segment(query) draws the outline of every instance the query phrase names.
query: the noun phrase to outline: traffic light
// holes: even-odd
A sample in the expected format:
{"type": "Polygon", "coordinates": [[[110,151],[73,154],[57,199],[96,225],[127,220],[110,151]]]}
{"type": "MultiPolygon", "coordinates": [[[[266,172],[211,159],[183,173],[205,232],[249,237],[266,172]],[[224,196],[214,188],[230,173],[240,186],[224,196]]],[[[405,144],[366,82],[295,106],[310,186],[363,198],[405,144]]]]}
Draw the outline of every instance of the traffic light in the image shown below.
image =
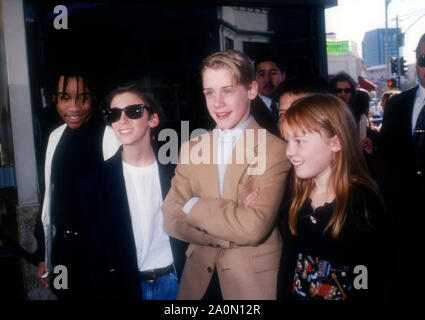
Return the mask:
{"type": "Polygon", "coordinates": [[[400,73],[401,75],[405,75],[408,70],[407,66],[405,64],[406,60],[405,62],[404,57],[400,57],[400,73]]]}
{"type": "Polygon", "coordinates": [[[397,88],[397,80],[394,78],[389,79],[391,80],[387,80],[387,84],[388,88],[397,88]]]}
{"type": "Polygon", "coordinates": [[[391,62],[391,73],[396,74],[398,73],[398,62],[396,57],[392,57],[391,62]]]}

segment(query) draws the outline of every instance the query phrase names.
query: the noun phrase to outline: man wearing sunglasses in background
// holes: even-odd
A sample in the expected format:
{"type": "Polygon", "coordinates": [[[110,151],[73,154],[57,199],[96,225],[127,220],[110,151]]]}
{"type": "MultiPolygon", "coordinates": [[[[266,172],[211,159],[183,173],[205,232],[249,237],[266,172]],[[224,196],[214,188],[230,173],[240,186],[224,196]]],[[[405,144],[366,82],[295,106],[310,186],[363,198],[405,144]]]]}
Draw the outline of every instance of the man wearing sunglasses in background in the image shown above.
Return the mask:
{"type": "Polygon", "coordinates": [[[348,74],[344,72],[339,72],[329,81],[329,85],[332,93],[333,93],[345,102],[349,107],[355,119],[357,124],[359,124],[359,117],[357,117],[352,105],[356,98],[356,89],[357,85],[354,79],[348,74]]]}
{"type": "Polygon", "coordinates": [[[425,206],[424,198],[425,192],[425,104],[425,33],[420,38],[416,51],[416,68],[419,84],[416,86],[390,98],[386,104],[381,131],[378,142],[378,154],[389,167],[388,174],[390,178],[387,183],[381,186],[382,192],[388,208],[394,220],[393,234],[395,243],[389,244],[394,246],[392,263],[393,275],[390,281],[392,285],[390,294],[394,297],[407,297],[408,291],[408,283],[413,283],[410,278],[411,274],[407,274],[406,262],[412,257],[408,255],[408,221],[415,219],[418,213],[422,213],[425,206]]]}
{"type": "Polygon", "coordinates": [[[92,285],[97,293],[96,299],[121,299],[172,300],[176,298],[178,287],[178,276],[183,268],[185,258],[184,253],[186,248],[184,243],[168,236],[163,229],[163,218],[161,207],[164,198],[168,192],[176,165],[161,162],[157,157],[157,150],[155,142],[160,122],[160,106],[150,91],[142,87],[138,82],[134,81],[117,87],[110,92],[106,98],[107,108],[103,111],[105,119],[123,145],[114,156],[88,175],[79,188],[78,201],[82,214],[91,216],[98,222],[92,230],[89,243],[92,247],[91,268],[96,271],[91,278],[92,285]]]}

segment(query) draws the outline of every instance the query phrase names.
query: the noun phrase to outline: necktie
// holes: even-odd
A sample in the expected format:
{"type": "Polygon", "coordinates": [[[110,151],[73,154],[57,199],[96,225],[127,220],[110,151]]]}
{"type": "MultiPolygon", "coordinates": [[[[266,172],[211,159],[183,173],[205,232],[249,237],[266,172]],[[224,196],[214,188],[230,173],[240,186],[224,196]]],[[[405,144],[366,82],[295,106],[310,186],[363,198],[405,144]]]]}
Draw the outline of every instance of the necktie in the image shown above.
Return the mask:
{"type": "Polygon", "coordinates": [[[422,108],[417,120],[415,127],[413,138],[414,147],[415,151],[416,159],[416,163],[418,167],[418,169],[423,169],[424,164],[425,160],[425,104],[422,108]]]}
{"type": "Polygon", "coordinates": [[[274,101],[272,101],[270,108],[271,106],[271,112],[274,119],[277,124],[278,122],[278,107],[276,102],[274,101]]]}

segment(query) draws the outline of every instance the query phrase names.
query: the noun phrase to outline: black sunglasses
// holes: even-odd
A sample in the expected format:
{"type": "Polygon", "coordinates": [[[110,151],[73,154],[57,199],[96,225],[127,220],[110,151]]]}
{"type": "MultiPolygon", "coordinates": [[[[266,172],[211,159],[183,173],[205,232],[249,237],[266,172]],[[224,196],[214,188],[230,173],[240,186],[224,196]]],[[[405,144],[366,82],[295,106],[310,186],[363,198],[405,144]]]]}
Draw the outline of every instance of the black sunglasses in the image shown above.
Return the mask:
{"type": "Polygon", "coordinates": [[[112,123],[120,120],[121,116],[121,113],[124,112],[126,116],[130,119],[137,119],[143,116],[143,112],[145,108],[149,109],[149,107],[143,104],[137,104],[133,105],[130,105],[124,108],[108,108],[104,110],[103,111],[104,117],[107,122],[112,123]]]}
{"type": "Polygon", "coordinates": [[[425,67],[425,54],[420,55],[417,59],[417,65],[420,67],[425,67]]]}
{"type": "Polygon", "coordinates": [[[335,92],[337,93],[341,93],[343,92],[347,93],[351,93],[351,89],[349,88],[335,88],[335,92]]]}

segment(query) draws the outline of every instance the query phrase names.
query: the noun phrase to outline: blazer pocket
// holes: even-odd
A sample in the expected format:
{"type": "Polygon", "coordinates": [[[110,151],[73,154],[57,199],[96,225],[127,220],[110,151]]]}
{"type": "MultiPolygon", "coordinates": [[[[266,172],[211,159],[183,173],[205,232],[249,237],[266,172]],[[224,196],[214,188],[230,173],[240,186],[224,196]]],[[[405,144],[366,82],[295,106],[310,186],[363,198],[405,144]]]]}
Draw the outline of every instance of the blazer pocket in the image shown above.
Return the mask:
{"type": "Polygon", "coordinates": [[[281,252],[281,248],[276,250],[270,251],[262,254],[258,254],[256,255],[250,256],[249,261],[253,268],[255,273],[259,272],[263,272],[271,270],[278,269],[279,268],[279,264],[281,252]]]}

